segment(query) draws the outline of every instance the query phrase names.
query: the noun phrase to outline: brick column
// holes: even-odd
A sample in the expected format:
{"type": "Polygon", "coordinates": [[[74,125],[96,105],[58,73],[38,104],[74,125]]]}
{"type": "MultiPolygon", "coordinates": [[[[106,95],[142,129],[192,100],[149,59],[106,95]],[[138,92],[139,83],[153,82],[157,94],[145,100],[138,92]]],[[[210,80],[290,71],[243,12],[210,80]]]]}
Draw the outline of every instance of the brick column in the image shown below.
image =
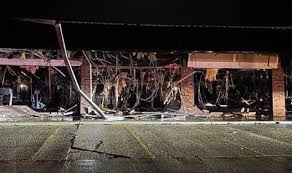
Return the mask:
{"type": "Polygon", "coordinates": [[[286,110],[285,105],[285,90],[284,75],[284,71],[282,67],[281,67],[277,69],[272,69],[272,95],[273,113],[273,119],[276,120],[284,120],[286,116],[285,114],[286,110]]]}
{"type": "MultiPolygon", "coordinates": [[[[89,96],[90,92],[90,82],[89,65],[87,61],[83,59],[82,58],[81,75],[81,82],[80,87],[83,92],[88,96],[89,96]]],[[[91,107],[89,103],[82,97],[80,99],[80,114],[85,114],[84,106],[85,107],[91,107]]]]}
{"type": "MultiPolygon", "coordinates": [[[[184,109],[185,108],[186,113],[190,114],[194,114],[196,112],[195,109],[194,100],[195,96],[194,87],[194,76],[192,76],[186,79],[180,84],[181,88],[181,98],[182,108],[180,109],[184,109]]],[[[181,77],[182,79],[185,75],[186,76],[192,72],[193,72],[194,69],[192,68],[182,67],[181,70],[181,77]]]]}

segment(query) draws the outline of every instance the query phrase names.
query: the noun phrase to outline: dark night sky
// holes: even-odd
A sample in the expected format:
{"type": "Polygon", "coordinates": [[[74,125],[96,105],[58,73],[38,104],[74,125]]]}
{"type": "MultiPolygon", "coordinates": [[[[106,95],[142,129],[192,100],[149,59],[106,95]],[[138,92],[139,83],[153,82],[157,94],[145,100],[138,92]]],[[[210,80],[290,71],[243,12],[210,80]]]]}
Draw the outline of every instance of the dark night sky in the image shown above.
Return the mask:
{"type": "Polygon", "coordinates": [[[62,0],[41,1],[37,2],[29,0],[1,0],[1,10],[2,16],[26,17],[39,18],[56,18],[68,20],[73,20],[107,22],[132,23],[139,24],[143,23],[150,24],[186,24],[209,25],[287,25],[292,24],[292,11],[287,1],[283,0],[267,0],[263,1],[255,0],[183,0],[81,0],[62,0]]]}
{"type": "MultiPolygon", "coordinates": [[[[254,26],[292,26],[292,11],[287,1],[281,0],[268,1],[232,0],[137,0],[84,0],[80,1],[72,0],[57,1],[57,0],[33,2],[29,0],[18,1],[14,0],[2,0],[0,3],[1,7],[0,14],[3,19],[14,17],[53,19],[64,21],[87,21],[111,23],[134,24],[191,25],[193,26],[187,28],[171,27],[158,27],[120,26],[95,25],[81,24],[64,24],[63,26],[65,39],[68,47],[72,49],[147,50],[205,50],[238,51],[242,50],[251,51],[261,51],[282,52],[291,51],[292,39],[292,30],[246,29],[235,29],[225,28],[221,29],[207,28],[196,28],[193,25],[254,26]]],[[[57,48],[56,40],[54,30],[52,27],[3,20],[0,24],[0,47],[37,48],[57,48]]]]}

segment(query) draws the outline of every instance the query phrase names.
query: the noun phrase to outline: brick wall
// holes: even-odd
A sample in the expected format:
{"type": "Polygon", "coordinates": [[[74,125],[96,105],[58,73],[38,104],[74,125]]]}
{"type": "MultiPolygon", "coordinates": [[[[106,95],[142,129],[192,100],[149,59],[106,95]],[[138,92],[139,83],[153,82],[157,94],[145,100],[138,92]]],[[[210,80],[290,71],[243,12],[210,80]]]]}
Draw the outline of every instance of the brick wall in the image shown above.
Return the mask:
{"type": "Polygon", "coordinates": [[[286,112],[285,103],[285,89],[284,76],[284,72],[283,68],[279,68],[277,69],[273,69],[272,72],[272,95],[273,113],[273,119],[285,119],[285,110],[286,112]]]}
{"type": "MultiPolygon", "coordinates": [[[[82,59],[81,74],[81,79],[80,86],[82,91],[88,96],[90,95],[90,73],[89,66],[88,62],[84,59],[82,59]]],[[[86,100],[82,97],[80,99],[81,103],[80,101],[80,112],[81,114],[85,114],[84,107],[91,107],[86,100]]]]}
{"type": "MultiPolygon", "coordinates": [[[[192,114],[196,112],[194,102],[195,95],[194,88],[194,77],[192,76],[186,79],[182,82],[181,83],[181,96],[182,106],[184,106],[187,114],[192,114]]],[[[192,68],[183,67],[182,69],[181,67],[181,77],[182,79],[185,75],[186,76],[192,72],[193,72],[194,69],[192,68]]],[[[182,108],[183,110],[183,107],[182,108]]]]}

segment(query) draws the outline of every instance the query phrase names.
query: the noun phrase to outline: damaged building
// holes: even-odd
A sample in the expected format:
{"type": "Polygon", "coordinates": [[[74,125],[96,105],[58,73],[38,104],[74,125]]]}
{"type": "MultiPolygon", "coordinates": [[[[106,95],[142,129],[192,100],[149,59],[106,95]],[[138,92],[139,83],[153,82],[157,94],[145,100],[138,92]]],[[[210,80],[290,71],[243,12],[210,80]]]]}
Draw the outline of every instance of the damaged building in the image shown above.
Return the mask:
{"type": "Polygon", "coordinates": [[[29,115],[40,116],[103,118],[110,116],[133,119],[172,118],[183,120],[187,118],[201,119],[272,120],[289,118],[292,111],[291,80],[291,31],[286,27],[254,26],[242,25],[169,25],[126,23],[101,23],[89,19],[85,21],[75,17],[73,21],[66,17],[57,19],[19,18],[9,18],[2,21],[0,45],[0,75],[1,79],[0,100],[2,112],[21,111],[25,108],[29,115]]]}
{"type": "MultiPolygon", "coordinates": [[[[153,52],[83,50],[69,50],[68,55],[73,71],[81,90],[107,115],[111,115],[134,119],[161,118],[171,118],[178,117],[191,118],[202,117],[210,119],[240,119],[247,120],[256,119],[261,120],[286,119],[291,112],[291,74],[290,66],[285,66],[287,58],[274,53],[238,52],[167,51],[153,52]]],[[[16,105],[26,105],[36,116],[40,115],[80,116],[94,118],[100,117],[88,100],[77,91],[66,67],[66,63],[59,50],[31,49],[8,49],[2,48],[0,52],[1,59],[0,75],[1,79],[0,100],[1,105],[8,105],[1,109],[9,109],[23,110],[16,105]]]]}
{"type": "Polygon", "coordinates": [[[224,0],[171,0],[167,1],[151,0],[140,1],[134,0],[121,1],[113,0],[29,1],[2,0],[1,4],[0,19],[0,172],[127,172],[179,172],[292,172],[292,13],[291,6],[287,0],[268,1],[224,0]]]}

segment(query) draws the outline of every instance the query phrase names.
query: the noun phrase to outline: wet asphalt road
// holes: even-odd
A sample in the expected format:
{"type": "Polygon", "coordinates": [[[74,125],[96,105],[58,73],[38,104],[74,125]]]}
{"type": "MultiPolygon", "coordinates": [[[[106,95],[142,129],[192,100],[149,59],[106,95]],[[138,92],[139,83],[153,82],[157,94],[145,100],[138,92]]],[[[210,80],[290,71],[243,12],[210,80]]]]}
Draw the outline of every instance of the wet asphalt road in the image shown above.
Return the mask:
{"type": "Polygon", "coordinates": [[[56,125],[37,124],[31,125],[0,125],[0,172],[121,172],[292,172],[292,126],[276,125],[200,125],[182,124],[178,125],[162,124],[118,124],[76,125],[61,123],[56,125]]]}

